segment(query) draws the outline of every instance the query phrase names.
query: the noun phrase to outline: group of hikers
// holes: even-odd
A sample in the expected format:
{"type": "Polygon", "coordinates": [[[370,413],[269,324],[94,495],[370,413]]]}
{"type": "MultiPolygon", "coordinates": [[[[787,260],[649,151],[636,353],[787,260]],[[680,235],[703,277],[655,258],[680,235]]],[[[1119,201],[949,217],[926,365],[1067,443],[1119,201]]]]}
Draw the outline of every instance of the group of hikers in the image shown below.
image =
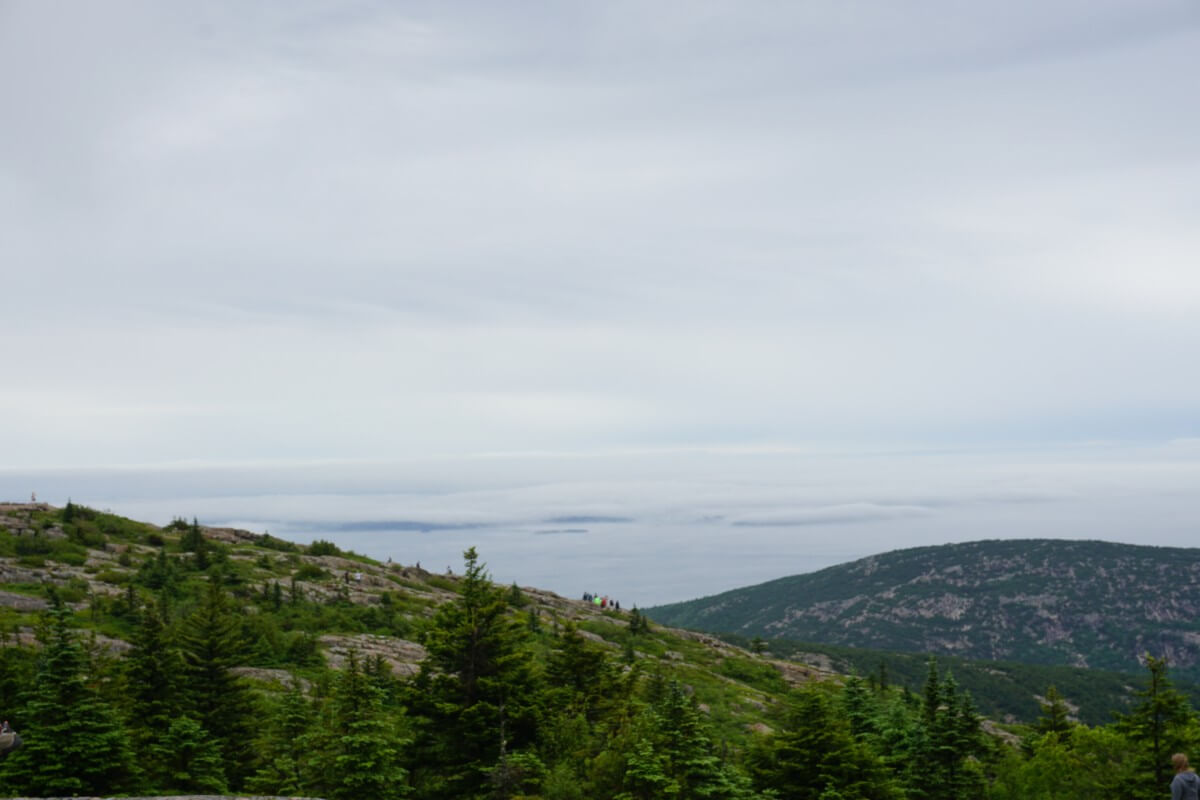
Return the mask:
{"type": "Polygon", "coordinates": [[[619,602],[606,596],[602,596],[591,593],[585,592],[582,597],[583,601],[590,603],[602,609],[609,608],[620,611],[620,606],[619,602]]]}

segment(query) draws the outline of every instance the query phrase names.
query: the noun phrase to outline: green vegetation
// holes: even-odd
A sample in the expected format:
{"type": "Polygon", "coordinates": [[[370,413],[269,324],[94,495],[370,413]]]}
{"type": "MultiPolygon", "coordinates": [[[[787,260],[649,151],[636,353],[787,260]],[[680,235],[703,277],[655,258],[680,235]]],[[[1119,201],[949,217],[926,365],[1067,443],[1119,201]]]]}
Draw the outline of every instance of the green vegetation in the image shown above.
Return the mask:
{"type": "MultiPolygon", "coordinates": [[[[953,671],[960,685],[971,693],[983,715],[996,720],[1028,723],[1036,719],[1040,710],[1039,699],[1051,685],[1069,705],[1074,718],[1091,725],[1111,723],[1114,713],[1127,710],[1135,700],[1133,689],[1140,679],[1137,674],[1073,667],[972,660],[939,655],[939,660],[953,671]]],[[[924,680],[927,656],[923,654],[871,650],[781,639],[761,643],[770,656],[804,662],[824,661],[839,673],[860,675],[870,682],[917,690],[924,680]]],[[[1177,685],[1193,704],[1200,705],[1200,685],[1181,680],[1177,685]]],[[[726,633],[721,638],[743,648],[755,650],[754,639],[726,633]]]]}
{"type": "Polygon", "coordinates": [[[1163,548],[1093,541],[1007,540],[976,542],[901,550],[691,601],[657,607],[648,612],[653,619],[670,625],[772,640],[777,638],[875,650],[934,654],[986,661],[1086,667],[1125,673],[1138,672],[1140,655],[1147,649],[1173,655],[1173,669],[1179,678],[1200,682],[1200,548],[1163,548]]]}
{"type": "Polygon", "coordinates": [[[749,649],[657,626],[639,612],[614,613],[493,584],[474,549],[467,550],[462,575],[434,577],[360,559],[372,581],[347,581],[343,553],[204,529],[197,521],[177,520],[161,531],[75,507],[13,519],[0,514],[0,535],[15,540],[36,536],[80,547],[102,585],[68,573],[7,587],[16,607],[0,608],[0,703],[26,743],[0,761],[0,794],[257,793],[349,798],[725,799],[904,800],[1130,799],[1164,796],[1169,753],[1200,745],[1200,730],[1187,693],[1173,687],[1164,661],[1150,658],[1146,676],[1121,678],[1140,687],[1110,709],[1121,716],[1083,725],[1074,705],[1089,685],[1051,667],[1018,679],[1006,664],[979,668],[958,660],[830,649],[824,657],[864,677],[779,669],[785,641],[746,641],[749,649]],[[986,734],[975,700],[990,678],[1033,704],[1002,738],[986,734]],[[396,671],[378,645],[423,643],[426,655],[410,676],[396,671]],[[123,639],[124,647],[108,650],[100,634],[123,639]],[[71,538],[80,521],[96,524],[71,538]]]}

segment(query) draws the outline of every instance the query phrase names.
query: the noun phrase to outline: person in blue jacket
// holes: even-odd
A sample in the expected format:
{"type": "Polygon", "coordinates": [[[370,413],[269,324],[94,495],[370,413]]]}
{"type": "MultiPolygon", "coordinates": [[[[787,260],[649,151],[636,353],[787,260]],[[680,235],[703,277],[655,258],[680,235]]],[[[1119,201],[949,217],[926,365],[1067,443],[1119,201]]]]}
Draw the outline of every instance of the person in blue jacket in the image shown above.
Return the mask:
{"type": "Polygon", "coordinates": [[[1172,764],[1176,770],[1176,774],[1173,779],[1171,785],[1172,800],[1200,800],[1200,778],[1189,765],[1187,755],[1178,753],[1172,756],[1172,764]]]}

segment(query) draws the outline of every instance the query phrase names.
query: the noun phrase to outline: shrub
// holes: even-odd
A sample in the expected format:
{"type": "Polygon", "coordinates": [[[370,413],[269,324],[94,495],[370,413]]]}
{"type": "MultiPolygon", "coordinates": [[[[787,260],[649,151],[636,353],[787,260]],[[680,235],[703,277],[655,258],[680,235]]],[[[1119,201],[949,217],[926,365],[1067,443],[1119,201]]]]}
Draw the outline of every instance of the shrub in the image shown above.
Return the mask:
{"type": "Polygon", "coordinates": [[[294,578],[299,581],[314,581],[327,579],[332,577],[328,571],[315,564],[302,564],[294,574],[294,578]]]}
{"type": "Polygon", "coordinates": [[[722,675],[766,691],[787,691],[787,683],[779,671],[772,664],[735,657],[728,657],[720,664],[719,671],[722,675]]]}
{"type": "Polygon", "coordinates": [[[104,546],[106,538],[95,523],[89,520],[78,520],[73,523],[66,523],[64,527],[69,539],[74,542],[90,548],[100,548],[104,546]]]}
{"type": "Polygon", "coordinates": [[[15,553],[20,556],[39,555],[46,555],[50,553],[52,548],[52,540],[36,534],[32,536],[22,536],[17,538],[15,542],[15,553]]]}
{"type": "Polygon", "coordinates": [[[90,589],[88,582],[79,578],[71,578],[66,584],[59,586],[53,587],[54,591],[63,602],[69,603],[73,603],[81,601],[89,595],[90,589]]]}
{"type": "Polygon", "coordinates": [[[275,538],[269,534],[263,534],[257,543],[259,546],[270,549],[282,552],[296,552],[300,549],[294,543],[275,538]]]}
{"type": "Polygon", "coordinates": [[[338,556],[342,555],[342,551],[333,543],[325,540],[316,540],[308,547],[308,554],[314,556],[338,556]]]}
{"type": "Polygon", "coordinates": [[[74,549],[60,548],[55,548],[57,549],[48,556],[53,560],[72,566],[81,567],[85,565],[87,560],[87,554],[74,549]]]}

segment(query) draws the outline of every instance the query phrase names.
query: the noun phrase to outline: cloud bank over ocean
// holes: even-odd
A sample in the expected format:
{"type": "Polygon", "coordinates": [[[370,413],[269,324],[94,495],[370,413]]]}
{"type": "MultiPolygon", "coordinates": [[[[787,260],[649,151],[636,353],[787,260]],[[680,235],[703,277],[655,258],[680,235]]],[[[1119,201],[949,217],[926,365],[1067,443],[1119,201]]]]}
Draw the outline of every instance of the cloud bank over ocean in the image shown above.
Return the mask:
{"type": "Polygon", "coordinates": [[[477,544],[501,579],[673,600],[895,547],[993,536],[1054,535],[1177,545],[1196,512],[1200,387],[1200,228],[1200,104],[1191,101],[1200,69],[1200,7],[1192,0],[1139,0],[796,4],[567,2],[552,5],[301,0],[72,4],[11,0],[0,5],[0,483],[4,496],[77,500],[164,522],[175,514],[345,540],[374,555],[454,564],[463,545],[477,544]]]}
{"type": "Polygon", "coordinates": [[[1200,452],[1191,441],[1155,447],[1098,444],[1053,450],[841,452],[684,450],[580,456],[543,454],[524,457],[246,467],[183,465],[117,471],[0,471],[0,496],[20,497],[31,485],[52,502],[78,501],[163,524],[176,516],[270,533],[303,542],[323,537],[372,556],[436,569],[458,568],[462,550],[476,545],[498,580],[541,586],[569,595],[600,589],[645,605],[694,597],[902,547],[989,538],[1085,538],[1176,546],[1194,546],[1194,520],[1200,517],[1200,452]]]}

